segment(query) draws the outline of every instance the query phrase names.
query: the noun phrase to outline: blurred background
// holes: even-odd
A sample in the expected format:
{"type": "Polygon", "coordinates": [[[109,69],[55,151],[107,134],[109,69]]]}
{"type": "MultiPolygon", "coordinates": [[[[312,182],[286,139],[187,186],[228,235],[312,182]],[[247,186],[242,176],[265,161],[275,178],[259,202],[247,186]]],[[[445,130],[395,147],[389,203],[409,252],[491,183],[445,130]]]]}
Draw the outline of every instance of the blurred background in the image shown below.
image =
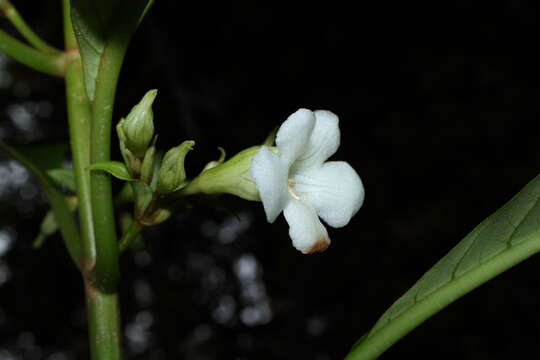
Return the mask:
{"type": "MultiPolygon", "coordinates": [[[[206,163],[218,157],[217,146],[225,147],[229,156],[260,141],[298,107],[330,110],[339,115],[343,143],[333,159],[348,161],[359,173],[367,191],[364,205],[346,228],[329,230],[333,243],[325,253],[305,257],[292,247],[283,217],[267,225],[262,205],[224,196],[211,203],[201,204],[144,233],[145,247],[123,255],[121,301],[127,359],[307,359],[324,360],[344,358],[352,345],[404,291],[483,219],[495,211],[538,174],[539,58],[536,54],[538,13],[531,0],[511,0],[490,2],[452,1],[434,4],[370,2],[356,3],[354,8],[335,2],[307,6],[247,1],[224,3],[157,1],[132,41],[120,80],[114,118],[124,116],[149,88],[160,89],[154,108],[158,146],[165,150],[187,139],[196,140],[196,148],[188,156],[187,173],[195,176],[206,163]]],[[[49,238],[39,251],[30,246],[48,206],[34,179],[16,160],[0,157],[0,359],[88,359],[83,287],[58,235],[49,238]]],[[[444,359],[505,359],[537,352],[540,316],[536,310],[540,297],[537,255],[469,294],[426,322],[383,355],[382,359],[401,359],[408,355],[444,359]]],[[[0,139],[12,144],[47,143],[68,140],[63,82],[28,70],[0,53],[0,139]]],[[[25,19],[47,40],[61,47],[61,2],[13,1],[25,19]]],[[[6,19],[1,19],[2,30],[13,31],[6,19]]]]}

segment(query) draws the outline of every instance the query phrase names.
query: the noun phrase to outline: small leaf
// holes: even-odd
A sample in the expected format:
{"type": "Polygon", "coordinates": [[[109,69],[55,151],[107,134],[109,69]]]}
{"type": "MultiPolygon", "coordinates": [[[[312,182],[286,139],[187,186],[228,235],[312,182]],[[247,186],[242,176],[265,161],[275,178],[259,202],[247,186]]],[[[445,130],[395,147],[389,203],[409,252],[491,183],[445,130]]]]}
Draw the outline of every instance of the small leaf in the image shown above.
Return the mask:
{"type": "Polygon", "coordinates": [[[385,312],[372,329],[357,342],[347,357],[346,360],[375,359],[393,344],[424,321],[460,297],[534,254],[540,250],[540,176],[537,176],[511,200],[496,212],[482,222],[445,256],[420,278],[417,283],[402,296],[385,312]]]}
{"type": "MultiPolygon", "coordinates": [[[[40,231],[32,243],[32,248],[37,249],[41,247],[46,239],[58,231],[58,225],[52,209],[47,212],[42,221],[40,225],[40,231]]],[[[73,212],[78,209],[78,200],[76,196],[66,196],[65,199],[67,204],[70,211],[73,212]]]]}
{"type": "Polygon", "coordinates": [[[54,217],[52,210],[47,212],[40,225],[40,231],[32,243],[32,247],[35,249],[39,249],[43,244],[46,239],[52,235],[58,230],[58,226],[54,217]]]}
{"type": "Polygon", "coordinates": [[[68,190],[72,192],[76,192],[75,176],[72,168],[60,168],[58,169],[52,169],[47,171],[47,173],[58,185],[65,186],[68,190]]]}
{"type": "Polygon", "coordinates": [[[119,179],[127,181],[131,181],[135,180],[131,176],[125,164],[121,162],[115,161],[108,161],[104,162],[100,162],[92,164],[87,168],[90,170],[99,171],[103,171],[108,173],[119,179]]]}

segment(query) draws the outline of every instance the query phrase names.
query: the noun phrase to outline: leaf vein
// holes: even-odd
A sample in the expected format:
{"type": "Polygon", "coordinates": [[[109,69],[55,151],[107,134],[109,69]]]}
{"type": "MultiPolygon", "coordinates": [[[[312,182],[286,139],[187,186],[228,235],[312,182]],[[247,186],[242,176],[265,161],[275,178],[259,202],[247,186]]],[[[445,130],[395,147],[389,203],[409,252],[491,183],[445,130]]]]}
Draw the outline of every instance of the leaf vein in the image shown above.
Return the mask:
{"type": "Polygon", "coordinates": [[[536,200],[524,215],[522,219],[519,221],[518,226],[516,226],[510,235],[506,242],[506,248],[508,249],[512,247],[512,241],[517,231],[520,227],[521,225],[529,215],[533,209],[537,206],[540,199],[540,198],[537,198],[536,200]]]}

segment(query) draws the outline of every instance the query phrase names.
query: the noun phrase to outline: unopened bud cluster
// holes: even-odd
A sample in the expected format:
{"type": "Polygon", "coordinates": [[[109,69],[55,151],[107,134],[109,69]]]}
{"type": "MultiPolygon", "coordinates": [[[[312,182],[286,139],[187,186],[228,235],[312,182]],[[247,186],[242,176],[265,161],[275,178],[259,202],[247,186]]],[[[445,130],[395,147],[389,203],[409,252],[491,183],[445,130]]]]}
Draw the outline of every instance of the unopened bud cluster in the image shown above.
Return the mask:
{"type": "Polygon", "coordinates": [[[170,149],[163,155],[156,150],[157,135],[154,134],[154,118],[152,106],[157,95],[157,90],[150,90],[144,96],[140,102],[134,106],[128,115],[120,120],[116,127],[120,143],[120,148],[125,164],[132,179],[131,183],[133,191],[135,204],[135,216],[142,225],[152,225],[163,221],[170,216],[170,211],[162,207],[163,200],[180,196],[191,195],[200,193],[207,194],[229,193],[248,200],[259,200],[259,194],[250,173],[251,161],[261,146],[245,149],[225,162],[225,152],[221,147],[219,160],[210,161],[203,169],[200,174],[191,180],[187,179],[184,163],[187,153],[193,149],[195,142],[190,140],[170,149]]]}
{"type": "Polygon", "coordinates": [[[187,141],[176,147],[169,150],[163,158],[156,148],[157,135],[154,135],[154,117],[152,106],[157,94],[157,90],[150,90],[144,96],[140,102],[134,106],[128,115],[120,120],[116,128],[119,139],[122,156],[133,181],[131,182],[135,201],[135,216],[142,224],[149,225],[163,221],[168,217],[169,211],[160,208],[158,201],[161,196],[167,195],[181,188],[185,182],[186,176],[184,168],[184,160],[187,152],[193,148],[194,141],[187,141]]]}

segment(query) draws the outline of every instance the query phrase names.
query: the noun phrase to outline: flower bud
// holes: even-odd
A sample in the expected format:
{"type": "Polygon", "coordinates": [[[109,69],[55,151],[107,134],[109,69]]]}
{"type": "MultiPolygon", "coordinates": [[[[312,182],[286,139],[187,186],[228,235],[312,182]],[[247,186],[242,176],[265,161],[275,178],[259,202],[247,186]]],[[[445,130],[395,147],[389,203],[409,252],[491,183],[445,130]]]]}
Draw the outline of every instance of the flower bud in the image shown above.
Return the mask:
{"type": "Polygon", "coordinates": [[[116,127],[117,133],[119,140],[120,150],[125,163],[129,171],[132,176],[136,176],[140,173],[141,167],[141,163],[140,159],[136,158],[130,150],[128,149],[127,144],[126,135],[123,126],[125,120],[126,119],[122,118],[116,127]]]}
{"type": "Polygon", "coordinates": [[[169,194],[181,188],[185,181],[186,175],[184,165],[184,160],[186,155],[193,147],[195,143],[194,141],[185,141],[178,146],[171,149],[164,155],[159,173],[157,188],[157,191],[162,194],[169,194]]]}
{"type": "Polygon", "coordinates": [[[261,146],[255,146],[242,151],[223,163],[209,169],[204,170],[180,192],[185,195],[199,193],[211,194],[226,193],[232,194],[247,200],[260,201],[259,193],[251,176],[250,171],[252,158],[259,150],[261,146]]]}
{"type": "Polygon", "coordinates": [[[139,103],[134,106],[126,118],[121,120],[119,125],[122,129],[125,136],[125,147],[137,158],[142,159],[154,134],[154,130],[152,104],[157,94],[157,90],[154,89],[147,92],[139,103]]]}
{"type": "Polygon", "coordinates": [[[156,151],[155,146],[156,139],[157,141],[157,136],[156,136],[151,146],[147,150],[143,159],[141,167],[141,180],[146,184],[150,185],[154,172],[155,155],[156,151]]]}

